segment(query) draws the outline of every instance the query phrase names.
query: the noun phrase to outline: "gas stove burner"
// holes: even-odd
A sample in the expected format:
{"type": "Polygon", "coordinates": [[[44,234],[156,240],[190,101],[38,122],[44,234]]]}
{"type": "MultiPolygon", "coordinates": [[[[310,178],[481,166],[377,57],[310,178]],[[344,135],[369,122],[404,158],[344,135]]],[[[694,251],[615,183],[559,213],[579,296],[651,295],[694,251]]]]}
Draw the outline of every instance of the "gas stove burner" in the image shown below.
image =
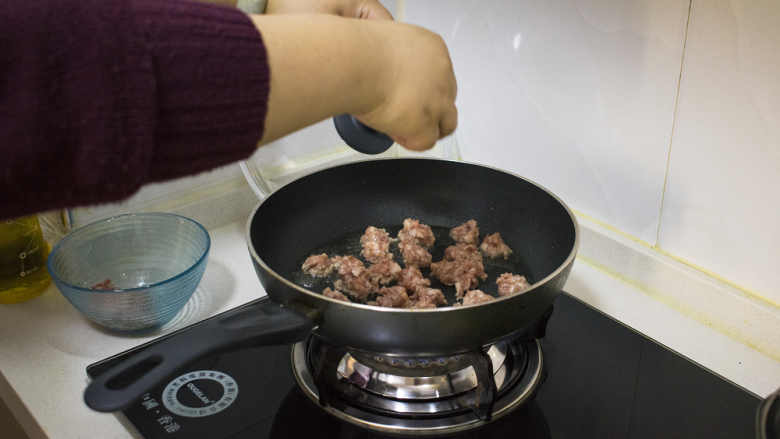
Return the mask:
{"type": "Polygon", "coordinates": [[[401,360],[361,353],[350,352],[312,335],[307,341],[294,345],[292,353],[293,373],[304,393],[335,417],[361,427],[392,434],[438,435],[473,429],[506,415],[534,397],[537,389],[543,380],[542,355],[541,348],[536,339],[497,343],[484,351],[431,360],[401,360]]]}
{"type": "Polygon", "coordinates": [[[463,358],[459,355],[444,358],[426,359],[410,359],[380,356],[376,355],[369,355],[360,353],[348,354],[350,355],[359,358],[361,362],[366,363],[372,362],[377,363],[383,363],[393,367],[397,367],[413,369],[437,367],[441,367],[458,362],[463,358]]]}
{"type": "MultiPolygon", "coordinates": [[[[398,359],[390,357],[371,356],[363,354],[354,354],[348,352],[341,360],[337,369],[340,375],[354,385],[375,394],[400,399],[429,399],[447,397],[462,393],[477,387],[478,379],[473,366],[468,363],[468,357],[463,355],[429,360],[421,359],[398,359]]],[[[491,346],[487,353],[491,361],[497,388],[501,388],[506,376],[506,368],[502,368],[507,352],[507,343],[501,342],[491,346]]]]}
{"type": "MultiPolygon", "coordinates": [[[[401,374],[405,376],[419,376],[423,372],[419,369],[425,369],[425,375],[442,374],[459,370],[468,366],[468,358],[463,355],[456,355],[442,358],[426,359],[411,358],[411,359],[373,355],[355,351],[348,351],[343,362],[348,358],[353,358],[355,362],[377,371],[394,374],[401,374]]],[[[507,347],[505,342],[500,342],[491,346],[487,351],[492,363],[493,370],[498,370],[505,358],[507,347]]]]}

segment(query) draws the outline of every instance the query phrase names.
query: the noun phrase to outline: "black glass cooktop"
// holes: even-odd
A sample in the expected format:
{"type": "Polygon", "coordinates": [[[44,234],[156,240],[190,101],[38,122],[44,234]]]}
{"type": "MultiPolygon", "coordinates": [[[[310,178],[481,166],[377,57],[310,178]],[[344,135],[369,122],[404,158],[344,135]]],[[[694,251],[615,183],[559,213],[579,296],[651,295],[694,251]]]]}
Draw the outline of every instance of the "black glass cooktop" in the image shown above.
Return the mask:
{"type": "MultiPolygon", "coordinates": [[[[507,416],[478,429],[447,437],[468,438],[664,438],[755,439],[755,417],[760,398],[710,372],[602,314],[563,292],[556,300],[545,338],[541,339],[547,376],[535,399],[507,416]]],[[[291,370],[290,345],[237,351],[194,363],[171,382],[152,390],[123,414],[144,438],[350,438],[379,438],[384,436],[337,420],[308,399],[297,386],[291,370]]],[[[89,366],[86,373],[93,378],[148,344],[89,366]]]]}

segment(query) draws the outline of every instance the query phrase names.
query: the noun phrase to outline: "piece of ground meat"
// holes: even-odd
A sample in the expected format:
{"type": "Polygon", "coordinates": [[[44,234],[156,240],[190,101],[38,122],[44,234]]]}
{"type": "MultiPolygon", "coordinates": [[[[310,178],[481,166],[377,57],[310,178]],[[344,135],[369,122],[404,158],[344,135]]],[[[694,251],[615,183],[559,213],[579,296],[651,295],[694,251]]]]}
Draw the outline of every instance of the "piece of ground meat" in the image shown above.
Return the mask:
{"type": "Polygon", "coordinates": [[[351,274],[354,276],[359,276],[365,269],[363,262],[356,258],[352,256],[335,256],[331,258],[332,265],[338,270],[339,275],[351,274]]]}
{"type": "Polygon", "coordinates": [[[361,237],[360,241],[364,248],[361,254],[368,261],[374,263],[392,256],[388,251],[390,242],[391,242],[389,235],[384,229],[379,229],[370,225],[366,230],[365,234],[361,237]]]}
{"type": "Polygon", "coordinates": [[[500,296],[506,296],[517,293],[526,289],[531,286],[524,276],[520,275],[514,275],[510,273],[505,273],[500,275],[496,282],[498,285],[498,291],[500,296]]]}
{"type": "Polygon", "coordinates": [[[482,262],[482,255],[476,245],[472,244],[459,243],[454,246],[450,246],[445,249],[444,260],[450,261],[463,260],[469,260],[478,262],[482,262]]]}
{"type": "Polygon", "coordinates": [[[376,304],[381,307],[396,308],[408,308],[412,305],[405,289],[399,286],[395,286],[391,287],[384,287],[379,290],[380,295],[376,300],[376,304]]]}
{"type": "Polygon", "coordinates": [[[462,303],[463,301],[463,306],[473,305],[482,303],[496,299],[491,296],[486,294],[479,290],[472,290],[467,293],[464,297],[462,303]]]}
{"type": "Polygon", "coordinates": [[[334,282],[334,287],[339,290],[347,293],[359,300],[363,300],[370,294],[378,291],[379,287],[378,283],[370,280],[369,273],[361,260],[351,256],[335,256],[330,260],[338,270],[339,274],[339,279],[334,282]]]}
{"type": "Polygon", "coordinates": [[[378,282],[379,284],[386,285],[397,279],[399,274],[402,270],[399,264],[398,264],[391,258],[384,258],[368,268],[367,270],[369,278],[372,282],[378,282]]]}
{"type": "Polygon", "coordinates": [[[318,277],[326,276],[331,273],[333,269],[333,265],[327,255],[324,253],[320,255],[312,255],[308,257],[302,266],[303,271],[313,276],[318,277]]]}
{"type": "Polygon", "coordinates": [[[417,267],[413,266],[406,267],[399,273],[397,285],[404,287],[407,291],[412,293],[420,286],[426,287],[430,286],[430,280],[425,278],[417,267]]]}
{"type": "Polygon", "coordinates": [[[350,302],[350,300],[341,292],[337,290],[332,290],[331,288],[327,288],[322,292],[323,296],[346,302],[350,302]]]}
{"type": "Polygon", "coordinates": [[[503,241],[499,233],[494,233],[496,234],[486,236],[480,246],[480,249],[485,256],[494,259],[501,257],[504,259],[508,258],[512,251],[503,241]]]}
{"type": "Polygon", "coordinates": [[[488,277],[484,271],[484,267],[481,262],[471,261],[442,261],[440,262],[431,264],[431,275],[436,277],[443,285],[455,286],[457,299],[461,299],[466,291],[476,288],[480,279],[484,280],[488,277]]]}
{"type": "Polygon", "coordinates": [[[421,267],[426,267],[430,266],[432,259],[431,254],[424,248],[410,241],[401,241],[399,244],[399,248],[403,256],[406,267],[412,266],[421,267]]]}
{"type": "Polygon", "coordinates": [[[410,298],[414,308],[436,308],[437,306],[446,304],[446,300],[441,290],[420,286],[416,288],[414,293],[410,298]]]}
{"type": "Polygon", "coordinates": [[[359,300],[364,300],[370,294],[379,291],[379,284],[371,281],[368,277],[368,272],[364,271],[360,276],[354,276],[350,274],[341,275],[340,278],[334,281],[334,287],[337,289],[347,293],[359,300]]]}
{"type": "Polygon", "coordinates": [[[475,220],[470,220],[460,226],[454,228],[450,230],[450,235],[455,241],[468,244],[477,244],[479,235],[479,230],[477,224],[475,220]]]}
{"type": "Polygon", "coordinates": [[[406,241],[410,241],[425,248],[429,248],[435,243],[435,237],[430,227],[419,223],[419,221],[410,218],[403,221],[404,228],[398,233],[398,236],[402,242],[406,241]]]}
{"type": "Polygon", "coordinates": [[[111,279],[107,279],[102,282],[98,283],[91,287],[91,289],[96,290],[103,290],[108,291],[119,290],[121,289],[117,287],[112,283],[111,279]]]}

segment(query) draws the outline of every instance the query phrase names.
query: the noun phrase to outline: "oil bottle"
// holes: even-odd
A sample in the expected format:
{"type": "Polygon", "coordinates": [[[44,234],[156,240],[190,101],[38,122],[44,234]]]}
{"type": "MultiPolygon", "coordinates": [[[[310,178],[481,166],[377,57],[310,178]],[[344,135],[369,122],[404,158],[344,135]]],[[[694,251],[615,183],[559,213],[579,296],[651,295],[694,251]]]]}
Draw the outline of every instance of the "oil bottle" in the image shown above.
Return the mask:
{"type": "Polygon", "coordinates": [[[0,303],[10,303],[19,302],[33,298],[44,292],[51,282],[46,264],[50,248],[43,236],[37,214],[19,218],[0,221],[0,303]]]}

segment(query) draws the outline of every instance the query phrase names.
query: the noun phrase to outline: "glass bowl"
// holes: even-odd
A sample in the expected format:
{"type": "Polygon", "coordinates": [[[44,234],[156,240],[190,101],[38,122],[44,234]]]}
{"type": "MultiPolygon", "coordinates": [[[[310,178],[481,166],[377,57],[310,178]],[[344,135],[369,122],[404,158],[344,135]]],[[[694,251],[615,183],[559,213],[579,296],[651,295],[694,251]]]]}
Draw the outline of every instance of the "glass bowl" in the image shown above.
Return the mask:
{"type": "Polygon", "coordinates": [[[206,267],[210,245],[210,236],[203,226],[192,220],[181,216],[163,213],[143,213],[115,217],[96,222],[76,230],[64,238],[51,250],[47,263],[48,270],[58,289],[71,304],[89,319],[110,330],[125,333],[145,332],[159,328],[172,319],[186,304],[198,286],[206,267]]]}

